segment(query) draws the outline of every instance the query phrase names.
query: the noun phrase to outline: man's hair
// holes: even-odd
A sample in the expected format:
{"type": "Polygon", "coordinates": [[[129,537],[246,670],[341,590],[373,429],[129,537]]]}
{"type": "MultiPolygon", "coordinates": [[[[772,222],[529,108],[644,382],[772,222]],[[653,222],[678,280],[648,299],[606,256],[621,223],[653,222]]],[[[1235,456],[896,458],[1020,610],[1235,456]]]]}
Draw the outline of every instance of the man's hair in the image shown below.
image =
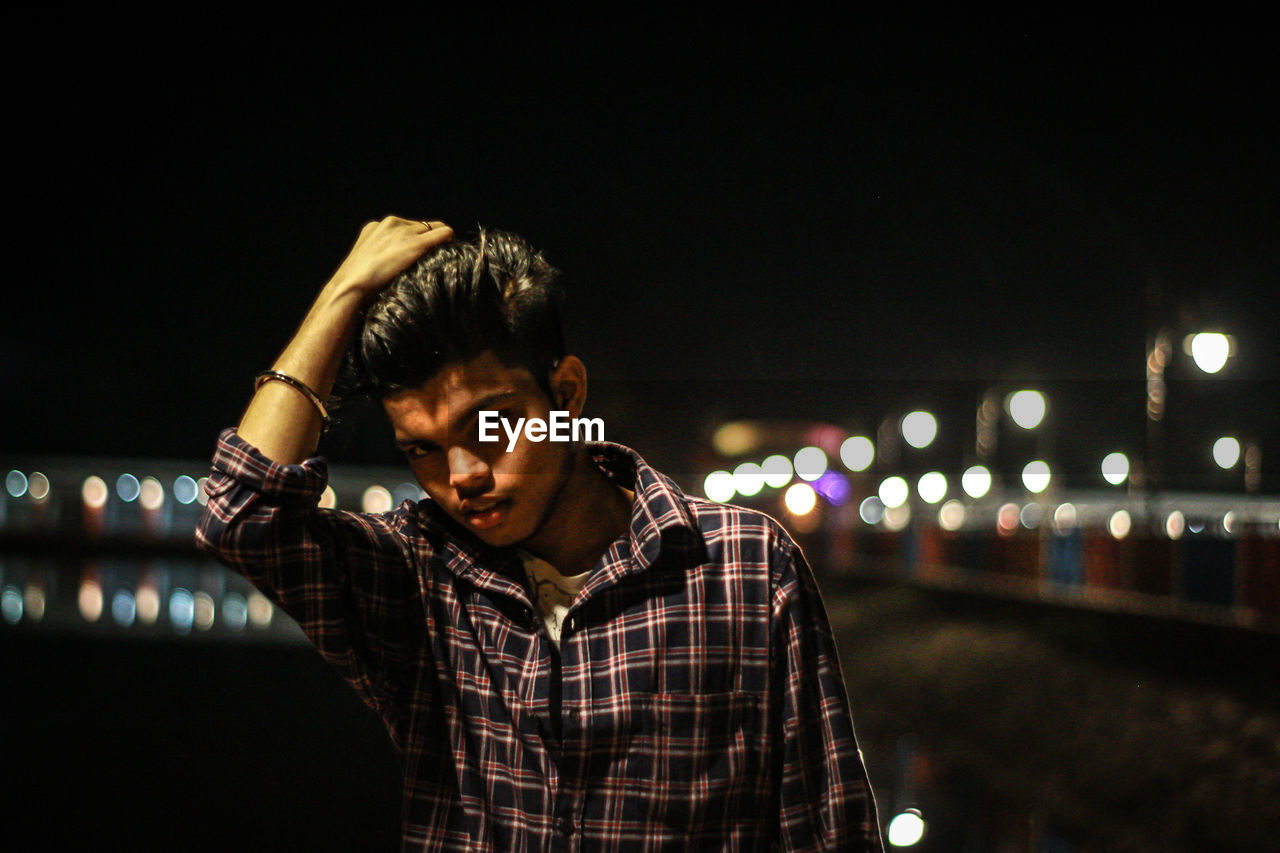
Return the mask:
{"type": "Polygon", "coordinates": [[[420,386],[448,364],[467,360],[491,349],[506,367],[526,367],[550,398],[549,374],[566,352],[559,310],[559,272],[520,235],[481,229],[473,241],[454,240],[434,248],[394,279],[372,302],[348,354],[340,396],[382,399],[401,390],[420,386]]]}

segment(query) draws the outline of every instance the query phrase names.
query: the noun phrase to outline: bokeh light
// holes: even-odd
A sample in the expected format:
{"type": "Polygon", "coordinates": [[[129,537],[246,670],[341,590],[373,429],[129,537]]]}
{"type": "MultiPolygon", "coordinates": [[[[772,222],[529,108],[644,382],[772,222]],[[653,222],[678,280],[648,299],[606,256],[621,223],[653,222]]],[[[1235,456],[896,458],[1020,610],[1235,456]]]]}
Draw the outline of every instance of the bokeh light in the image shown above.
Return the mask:
{"type": "Polygon", "coordinates": [[[1184,514],[1178,510],[1174,510],[1168,514],[1165,520],[1165,530],[1168,537],[1172,540],[1177,540],[1181,538],[1186,528],[1186,522],[1184,514]]]}
{"type": "Polygon", "coordinates": [[[891,476],[881,482],[877,492],[880,499],[886,509],[903,505],[908,500],[910,492],[909,486],[904,478],[897,476],[891,476]]]}
{"type": "Polygon", "coordinates": [[[784,503],[790,513],[799,516],[805,515],[815,508],[817,501],[817,494],[813,488],[806,483],[794,483],[784,492],[784,503]]]}
{"type": "Polygon", "coordinates": [[[908,809],[893,817],[888,826],[886,834],[886,839],[891,846],[900,847],[907,847],[916,845],[922,840],[925,830],[925,823],[917,809],[908,809]]]}
{"type": "Polygon", "coordinates": [[[189,505],[196,501],[198,492],[198,487],[196,481],[188,475],[182,475],[176,478],[172,486],[172,490],[175,500],[179,503],[185,505],[189,505]]]}
{"type": "Polygon", "coordinates": [[[917,485],[917,492],[924,501],[931,504],[935,504],[943,500],[947,494],[948,484],[945,476],[941,472],[933,471],[925,474],[919,478],[917,485]]]}
{"type": "Polygon", "coordinates": [[[938,516],[939,526],[944,530],[950,532],[958,531],[964,524],[966,513],[964,505],[960,501],[952,499],[944,503],[940,509],[938,516]]]}
{"type": "Polygon", "coordinates": [[[28,479],[23,472],[16,470],[10,470],[6,476],[5,483],[5,487],[9,496],[13,498],[21,498],[27,493],[28,485],[28,479]]]}
{"type": "Polygon", "coordinates": [[[743,462],[734,469],[733,476],[733,483],[735,491],[747,497],[756,496],[765,486],[764,473],[760,465],[753,462],[743,462]]]}
{"type": "Polygon", "coordinates": [[[124,473],[117,478],[116,485],[116,493],[119,498],[126,503],[132,502],[138,498],[140,493],[140,483],[134,475],[129,473],[124,473]]]}
{"type": "Polygon", "coordinates": [[[1017,425],[1028,430],[1036,428],[1042,422],[1046,412],[1047,404],[1043,394],[1033,390],[1021,390],[1010,395],[1007,399],[1007,405],[1010,416],[1017,425]]]}
{"type": "Polygon", "coordinates": [[[703,489],[704,493],[708,499],[718,503],[728,502],[733,498],[736,492],[733,474],[724,470],[717,470],[708,474],[704,480],[703,489]]]}
{"type": "Polygon", "coordinates": [[[921,449],[928,447],[936,438],[938,431],[938,426],[935,416],[925,411],[914,411],[904,416],[901,422],[901,433],[905,441],[914,448],[921,449]]]}
{"type": "Polygon", "coordinates": [[[766,458],[760,465],[764,475],[764,481],[767,486],[774,488],[781,488],[790,482],[794,473],[791,460],[781,454],[775,454],[766,458]]]}
{"type": "Polygon", "coordinates": [[[841,506],[848,502],[852,491],[849,481],[838,471],[831,469],[826,472],[813,483],[813,488],[832,505],[841,506]]]}
{"type": "Polygon", "coordinates": [[[101,508],[106,504],[109,495],[108,488],[104,480],[97,476],[91,476],[85,479],[81,489],[82,499],[85,505],[90,508],[101,508]]]}
{"type": "Polygon", "coordinates": [[[1119,540],[1125,538],[1129,533],[1131,529],[1132,523],[1129,513],[1125,510],[1121,509],[1113,513],[1110,517],[1108,524],[1109,531],[1113,537],[1119,540]]]}
{"type": "Polygon", "coordinates": [[[870,467],[874,460],[875,454],[874,444],[869,438],[862,436],[851,436],[843,441],[840,448],[840,457],[842,462],[850,471],[861,472],[870,467]]]}
{"type": "Polygon", "coordinates": [[[1028,491],[1037,494],[1044,492],[1050,484],[1052,476],[1048,464],[1040,459],[1027,464],[1022,471],[1022,480],[1025,487],[1028,491]]]}
{"type": "Polygon", "coordinates": [[[42,473],[37,471],[32,473],[29,479],[29,487],[28,492],[32,499],[37,501],[41,501],[48,497],[51,489],[51,484],[47,476],[42,473]]]}
{"type": "Polygon", "coordinates": [[[819,478],[828,468],[828,460],[826,454],[818,447],[810,446],[798,450],[793,458],[795,474],[806,481],[813,481],[819,478]]]}
{"type": "Polygon", "coordinates": [[[1212,454],[1215,462],[1223,469],[1230,469],[1238,463],[1241,453],[1241,447],[1239,442],[1236,438],[1229,436],[1224,436],[1215,441],[1212,448],[1212,454]]]}
{"type": "Polygon", "coordinates": [[[1190,350],[1194,362],[1202,371],[1212,374],[1218,373],[1225,365],[1231,353],[1230,339],[1226,335],[1219,333],[1199,333],[1192,336],[1190,342],[1190,350]]]}
{"type": "Polygon", "coordinates": [[[975,500],[980,499],[987,495],[992,485],[992,475],[986,467],[980,465],[976,465],[967,469],[963,474],[961,480],[961,487],[967,495],[975,500]]]}
{"type": "Polygon", "coordinates": [[[375,484],[366,488],[362,494],[361,505],[364,513],[386,513],[392,508],[392,499],[390,491],[383,486],[375,484]]]}
{"type": "Polygon", "coordinates": [[[1104,457],[1101,464],[1101,470],[1103,478],[1112,485],[1122,485],[1127,479],[1130,472],[1130,463],[1128,457],[1122,452],[1111,452],[1104,457]]]}
{"type": "Polygon", "coordinates": [[[874,525],[878,524],[883,520],[885,512],[885,507],[882,501],[876,496],[871,496],[864,499],[859,506],[859,516],[867,525],[874,525]]]}

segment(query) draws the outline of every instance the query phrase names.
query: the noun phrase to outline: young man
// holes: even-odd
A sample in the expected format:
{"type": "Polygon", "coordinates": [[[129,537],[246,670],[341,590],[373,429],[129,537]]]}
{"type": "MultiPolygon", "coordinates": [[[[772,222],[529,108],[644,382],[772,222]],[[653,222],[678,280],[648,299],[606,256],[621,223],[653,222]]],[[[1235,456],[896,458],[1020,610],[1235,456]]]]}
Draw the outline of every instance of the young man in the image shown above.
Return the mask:
{"type": "Polygon", "coordinates": [[[879,829],[828,622],[805,558],[783,529],[763,514],[690,497],[625,446],[603,442],[534,440],[529,430],[500,429],[498,441],[485,441],[484,423],[581,416],[588,382],[582,361],[565,353],[553,292],[556,272],[518,236],[488,233],[473,244],[456,241],[446,224],[390,218],[368,224],[276,363],[263,375],[238,427],[220,435],[197,542],[273,597],[381,718],[404,761],[403,844],[412,850],[882,850],[879,829]],[[350,365],[362,390],[379,398],[427,499],[380,515],[318,509],[327,469],[315,452],[331,391],[350,342],[350,365]]]}

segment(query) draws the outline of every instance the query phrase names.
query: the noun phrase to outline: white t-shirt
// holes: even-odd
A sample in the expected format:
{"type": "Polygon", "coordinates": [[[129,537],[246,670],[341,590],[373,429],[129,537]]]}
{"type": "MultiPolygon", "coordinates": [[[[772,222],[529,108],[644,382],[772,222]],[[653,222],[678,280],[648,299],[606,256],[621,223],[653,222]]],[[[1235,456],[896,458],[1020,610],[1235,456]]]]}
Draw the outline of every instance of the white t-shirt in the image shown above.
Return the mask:
{"type": "Polygon", "coordinates": [[[577,594],[591,575],[591,571],[569,577],[561,575],[551,564],[527,552],[517,549],[534,595],[534,600],[541,614],[549,636],[558,650],[563,619],[577,594]]]}

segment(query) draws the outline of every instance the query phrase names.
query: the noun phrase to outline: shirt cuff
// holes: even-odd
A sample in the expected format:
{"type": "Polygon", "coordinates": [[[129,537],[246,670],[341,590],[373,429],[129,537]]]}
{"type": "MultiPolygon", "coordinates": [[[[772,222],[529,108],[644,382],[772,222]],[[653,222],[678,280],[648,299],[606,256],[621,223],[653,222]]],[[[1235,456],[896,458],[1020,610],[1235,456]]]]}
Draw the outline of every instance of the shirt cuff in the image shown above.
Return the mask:
{"type": "Polygon", "coordinates": [[[281,505],[312,507],[318,503],[328,483],[327,461],[322,457],[312,457],[299,464],[282,465],[266,456],[255,446],[241,438],[234,428],[227,428],[219,435],[212,463],[213,472],[206,485],[206,492],[213,499],[237,486],[250,489],[281,505]]]}

